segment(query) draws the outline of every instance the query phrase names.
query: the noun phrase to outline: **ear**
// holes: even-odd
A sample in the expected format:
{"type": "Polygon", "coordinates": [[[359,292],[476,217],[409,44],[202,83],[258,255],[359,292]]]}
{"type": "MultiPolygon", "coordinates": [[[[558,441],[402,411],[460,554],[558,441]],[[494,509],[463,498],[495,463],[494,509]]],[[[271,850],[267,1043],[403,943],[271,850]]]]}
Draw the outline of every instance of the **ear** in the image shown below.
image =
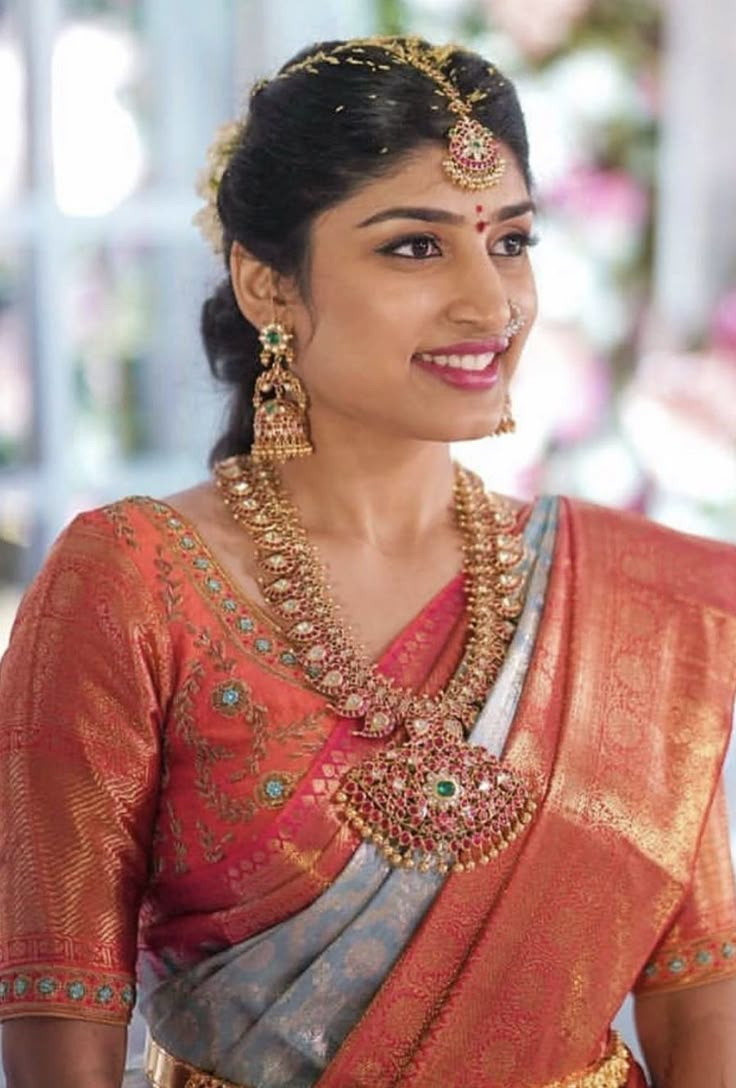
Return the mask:
{"type": "Polygon", "coordinates": [[[240,310],[249,321],[257,327],[261,327],[277,318],[277,307],[281,312],[281,319],[284,315],[283,311],[296,294],[293,283],[276,274],[273,269],[254,258],[237,240],[232,244],[229,263],[231,279],[235,296],[240,310]]]}
{"type": "Polygon", "coordinates": [[[274,306],[274,289],[272,269],[255,258],[237,241],[232,244],[229,263],[232,286],[239,308],[248,321],[259,328],[273,320],[274,306]]]}

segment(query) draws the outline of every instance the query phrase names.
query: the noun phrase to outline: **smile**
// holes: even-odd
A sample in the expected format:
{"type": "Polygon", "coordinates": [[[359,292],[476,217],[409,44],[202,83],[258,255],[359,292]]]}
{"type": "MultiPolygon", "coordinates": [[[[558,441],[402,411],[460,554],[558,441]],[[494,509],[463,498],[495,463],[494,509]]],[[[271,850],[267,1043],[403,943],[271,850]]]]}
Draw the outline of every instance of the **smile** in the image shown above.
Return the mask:
{"type": "Polygon", "coordinates": [[[502,351],[477,352],[441,353],[420,352],[412,357],[412,364],[447,385],[470,391],[482,391],[490,389],[496,385],[501,376],[501,365],[502,351]]]}
{"type": "Polygon", "coordinates": [[[437,366],[476,372],[484,370],[491,365],[497,354],[493,352],[478,354],[454,354],[450,355],[422,353],[415,357],[420,360],[437,366]]]}

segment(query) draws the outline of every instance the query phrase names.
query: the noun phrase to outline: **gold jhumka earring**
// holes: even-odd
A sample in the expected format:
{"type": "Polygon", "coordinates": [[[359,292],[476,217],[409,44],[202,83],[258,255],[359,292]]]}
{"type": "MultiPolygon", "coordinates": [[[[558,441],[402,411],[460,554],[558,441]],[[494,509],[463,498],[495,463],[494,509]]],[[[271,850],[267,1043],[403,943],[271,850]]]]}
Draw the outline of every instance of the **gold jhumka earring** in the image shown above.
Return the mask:
{"type": "Polygon", "coordinates": [[[264,369],[257,379],[253,398],[254,434],[251,456],[255,461],[270,461],[283,462],[293,458],[310,455],[314,452],[308,432],[307,396],[302,383],[290,368],[294,361],[293,336],[282,323],[273,320],[260,331],[259,338],[262,346],[260,360],[264,369]]]}

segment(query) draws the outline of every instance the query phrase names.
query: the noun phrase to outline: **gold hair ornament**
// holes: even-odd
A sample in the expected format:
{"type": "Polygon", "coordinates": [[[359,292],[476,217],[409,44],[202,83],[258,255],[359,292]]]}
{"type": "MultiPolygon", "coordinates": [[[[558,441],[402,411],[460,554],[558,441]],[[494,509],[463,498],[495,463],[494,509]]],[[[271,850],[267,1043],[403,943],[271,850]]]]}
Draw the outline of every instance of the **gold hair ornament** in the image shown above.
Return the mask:
{"type": "Polygon", "coordinates": [[[320,50],[283,69],[276,78],[281,80],[301,71],[318,75],[322,64],[336,65],[343,63],[365,67],[372,71],[389,70],[389,66],[382,64],[367,54],[367,48],[382,50],[395,64],[405,64],[419,71],[434,83],[438,94],[447,99],[447,109],[458,118],[447,134],[449,155],[443,162],[445,173],[453,183],[466,190],[475,191],[490,188],[499,182],[506,168],[498,140],[488,128],[472,116],[472,106],[487,97],[487,93],[477,89],[464,98],[444,69],[457,47],[453,45],[430,46],[416,36],[402,37],[377,37],[349,40],[328,51],[320,50]]]}
{"type": "MultiPolygon", "coordinates": [[[[468,191],[478,191],[497,185],[507,168],[499,143],[492,131],[472,116],[472,107],[487,97],[487,92],[477,89],[464,97],[444,69],[457,49],[456,45],[432,46],[415,37],[376,37],[346,40],[329,50],[320,49],[280,71],[274,80],[282,80],[300,72],[319,75],[323,65],[364,67],[373,72],[388,71],[392,67],[369,55],[368,49],[381,50],[394,65],[403,64],[418,70],[434,84],[438,95],[446,100],[448,109],[457,119],[447,133],[448,157],[443,160],[443,169],[451,182],[468,191]]],[[[230,159],[243,134],[244,122],[234,121],[220,126],[208,151],[207,165],[198,178],[197,192],[206,203],[192,220],[218,255],[224,252],[223,230],[217,207],[219,186],[230,159]]],[[[251,101],[271,82],[263,79],[254,84],[251,101]]],[[[387,154],[390,148],[380,147],[379,154],[387,154]]],[[[339,105],[336,112],[343,112],[339,105]]]]}

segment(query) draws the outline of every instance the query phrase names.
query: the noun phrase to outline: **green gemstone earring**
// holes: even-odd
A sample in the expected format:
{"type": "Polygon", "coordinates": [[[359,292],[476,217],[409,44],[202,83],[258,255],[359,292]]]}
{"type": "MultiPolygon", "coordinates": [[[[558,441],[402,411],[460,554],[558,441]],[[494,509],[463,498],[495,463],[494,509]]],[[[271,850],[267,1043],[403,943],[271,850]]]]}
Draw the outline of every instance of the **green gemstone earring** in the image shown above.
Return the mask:
{"type": "Polygon", "coordinates": [[[256,461],[284,461],[313,453],[313,447],[309,438],[307,412],[308,404],[303,384],[290,368],[294,361],[293,334],[280,322],[272,321],[260,330],[259,339],[262,346],[260,360],[264,369],[256,381],[253,401],[254,423],[254,437],[250,455],[256,461]]]}

